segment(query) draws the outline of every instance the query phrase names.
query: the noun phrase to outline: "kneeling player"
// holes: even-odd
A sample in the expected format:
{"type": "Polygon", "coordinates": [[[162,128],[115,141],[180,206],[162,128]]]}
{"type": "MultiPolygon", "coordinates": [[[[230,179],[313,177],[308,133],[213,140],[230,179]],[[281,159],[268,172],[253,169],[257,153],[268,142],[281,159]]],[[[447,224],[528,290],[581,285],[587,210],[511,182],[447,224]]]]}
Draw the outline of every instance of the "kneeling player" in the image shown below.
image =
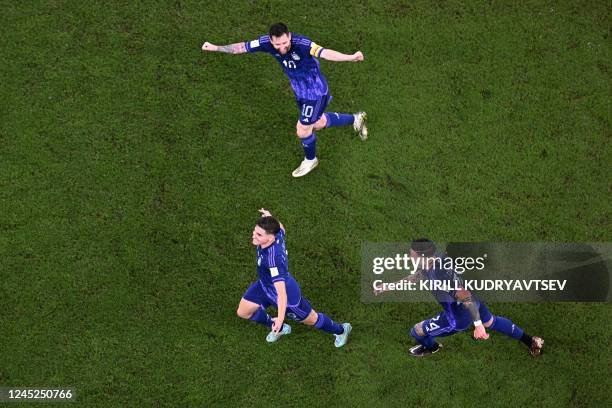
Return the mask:
{"type": "Polygon", "coordinates": [[[520,341],[528,347],[531,355],[536,356],[541,354],[544,343],[543,338],[530,336],[510,320],[501,316],[492,315],[485,303],[479,300],[467,290],[463,289],[454,290],[453,288],[462,288],[462,282],[453,269],[440,268],[445,262],[434,262],[440,256],[435,253],[436,249],[435,244],[429,240],[424,238],[416,240],[411,243],[410,255],[416,263],[419,259],[420,270],[406,279],[414,281],[421,279],[445,282],[450,290],[432,290],[432,293],[444,310],[436,316],[415,325],[411,330],[411,334],[418,343],[409,350],[410,355],[419,357],[430,355],[439,351],[442,345],[435,341],[436,337],[443,337],[467,330],[474,324],[474,338],[486,340],[489,336],[484,328],[489,328],[520,341]]]}
{"type": "Polygon", "coordinates": [[[288,270],[288,259],[284,239],[285,235],[284,226],[265,209],[260,209],[262,216],[258,221],[252,233],[252,242],[257,248],[257,268],[259,279],[248,288],[240,302],[237,312],[239,317],[257,322],[272,329],[266,339],[269,343],[276,342],[280,337],[291,333],[291,327],[284,322],[285,316],[297,321],[335,335],[335,346],[340,347],[344,346],[352,329],[350,323],[338,324],[322,313],[317,313],[311,306],[308,300],[301,296],[300,287],[288,270]],[[265,310],[269,306],[275,306],[279,314],[273,320],[265,310]]]}

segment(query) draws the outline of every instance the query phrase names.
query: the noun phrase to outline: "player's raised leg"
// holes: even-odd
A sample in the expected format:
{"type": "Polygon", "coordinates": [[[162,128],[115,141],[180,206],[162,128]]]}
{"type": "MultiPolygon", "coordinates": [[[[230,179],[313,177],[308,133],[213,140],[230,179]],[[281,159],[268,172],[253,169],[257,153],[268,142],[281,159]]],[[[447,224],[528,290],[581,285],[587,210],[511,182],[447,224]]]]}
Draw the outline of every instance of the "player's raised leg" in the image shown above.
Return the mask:
{"type": "Polygon", "coordinates": [[[352,126],[359,136],[361,140],[366,140],[368,136],[368,131],[366,125],[366,120],[367,116],[365,112],[361,111],[354,114],[337,112],[325,111],[328,105],[332,100],[332,96],[328,94],[324,96],[314,105],[313,112],[313,118],[315,118],[315,130],[320,130],[324,128],[343,126],[352,126]]]}
{"type": "Polygon", "coordinates": [[[366,140],[368,136],[368,132],[366,124],[366,120],[367,116],[365,112],[361,111],[354,114],[331,112],[325,112],[321,118],[315,125],[315,130],[332,127],[352,125],[354,130],[356,131],[361,140],[366,140]]]}

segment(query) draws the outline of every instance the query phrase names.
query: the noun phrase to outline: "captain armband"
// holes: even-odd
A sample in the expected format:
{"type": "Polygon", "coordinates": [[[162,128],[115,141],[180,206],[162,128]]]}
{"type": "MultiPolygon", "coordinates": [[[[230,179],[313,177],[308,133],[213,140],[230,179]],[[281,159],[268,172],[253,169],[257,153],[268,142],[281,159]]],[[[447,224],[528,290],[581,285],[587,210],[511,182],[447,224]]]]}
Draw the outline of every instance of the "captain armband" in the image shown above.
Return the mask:
{"type": "Polygon", "coordinates": [[[310,55],[318,58],[319,56],[320,58],[321,53],[324,49],[324,48],[313,42],[311,44],[310,51],[310,55]]]}

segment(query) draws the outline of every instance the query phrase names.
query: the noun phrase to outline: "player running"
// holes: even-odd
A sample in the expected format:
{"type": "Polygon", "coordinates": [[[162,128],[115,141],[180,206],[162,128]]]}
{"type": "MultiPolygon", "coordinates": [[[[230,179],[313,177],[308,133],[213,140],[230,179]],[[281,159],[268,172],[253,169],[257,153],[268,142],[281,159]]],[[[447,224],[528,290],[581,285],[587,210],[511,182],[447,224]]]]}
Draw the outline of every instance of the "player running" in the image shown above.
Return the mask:
{"type": "MultiPolygon", "coordinates": [[[[531,355],[535,357],[541,354],[544,343],[542,338],[528,335],[510,320],[501,316],[492,315],[484,302],[478,299],[466,289],[450,290],[435,290],[431,292],[442,307],[444,311],[434,317],[416,324],[411,330],[411,334],[419,344],[408,350],[411,356],[419,357],[430,355],[439,351],[443,344],[436,343],[435,338],[449,336],[467,330],[473,323],[474,327],[473,338],[486,340],[490,337],[485,328],[489,328],[520,341],[528,347],[531,355]]],[[[419,265],[426,265],[405,280],[416,281],[422,279],[448,282],[447,288],[462,288],[462,282],[455,272],[449,269],[439,269],[445,262],[435,262],[436,258],[444,257],[435,254],[436,248],[434,243],[427,238],[414,240],[411,244],[410,255],[415,263],[421,258],[419,265]]],[[[376,296],[382,291],[375,291],[376,296]]]]}
{"type": "Polygon", "coordinates": [[[260,278],[248,288],[240,302],[237,311],[239,317],[254,321],[271,329],[265,340],[270,343],[276,342],[280,337],[291,333],[291,327],[283,321],[286,317],[335,335],[335,347],[342,347],[347,343],[348,337],[352,329],[350,323],[338,324],[322,313],[317,313],[311,306],[308,300],[301,295],[300,287],[288,270],[288,258],[285,246],[285,230],[281,223],[263,208],[259,210],[262,216],[257,222],[252,234],[252,242],[257,248],[257,270],[260,278]],[[265,310],[270,306],[274,306],[278,313],[276,318],[271,318],[265,310]]]}
{"type": "Polygon", "coordinates": [[[265,52],[274,56],[281,66],[288,77],[296,99],[300,113],[299,119],[296,125],[297,135],[303,145],[305,157],[299,167],[292,172],[293,177],[302,177],[314,169],[319,164],[316,155],[316,131],[329,127],[351,125],[362,140],[366,140],[368,133],[365,123],[366,119],[366,112],[360,112],[353,114],[330,112],[324,112],[332,98],[329,92],[327,81],[320,70],[318,58],[336,62],[349,61],[355,62],[365,60],[362,52],[358,51],[351,55],[343,54],[339,52],[321,47],[306,37],[289,31],[286,25],[282,23],[275,23],[270,28],[269,33],[251,41],[237,43],[223,46],[218,46],[205,41],[202,47],[202,51],[215,51],[236,54],[259,52],[265,52]]]}

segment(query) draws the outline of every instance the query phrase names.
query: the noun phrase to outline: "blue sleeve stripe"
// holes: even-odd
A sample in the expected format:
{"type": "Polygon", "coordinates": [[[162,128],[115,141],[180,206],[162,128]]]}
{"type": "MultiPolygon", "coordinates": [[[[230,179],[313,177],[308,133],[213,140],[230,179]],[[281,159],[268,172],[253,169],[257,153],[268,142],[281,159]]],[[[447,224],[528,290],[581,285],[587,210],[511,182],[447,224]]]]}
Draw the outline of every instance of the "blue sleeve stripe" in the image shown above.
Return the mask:
{"type": "Polygon", "coordinates": [[[269,252],[268,261],[268,266],[270,267],[274,267],[276,266],[275,261],[275,247],[273,243],[269,252]]]}
{"type": "Polygon", "coordinates": [[[268,254],[268,267],[273,267],[273,258],[271,257],[271,253],[273,249],[273,246],[269,249],[268,254]]]}

